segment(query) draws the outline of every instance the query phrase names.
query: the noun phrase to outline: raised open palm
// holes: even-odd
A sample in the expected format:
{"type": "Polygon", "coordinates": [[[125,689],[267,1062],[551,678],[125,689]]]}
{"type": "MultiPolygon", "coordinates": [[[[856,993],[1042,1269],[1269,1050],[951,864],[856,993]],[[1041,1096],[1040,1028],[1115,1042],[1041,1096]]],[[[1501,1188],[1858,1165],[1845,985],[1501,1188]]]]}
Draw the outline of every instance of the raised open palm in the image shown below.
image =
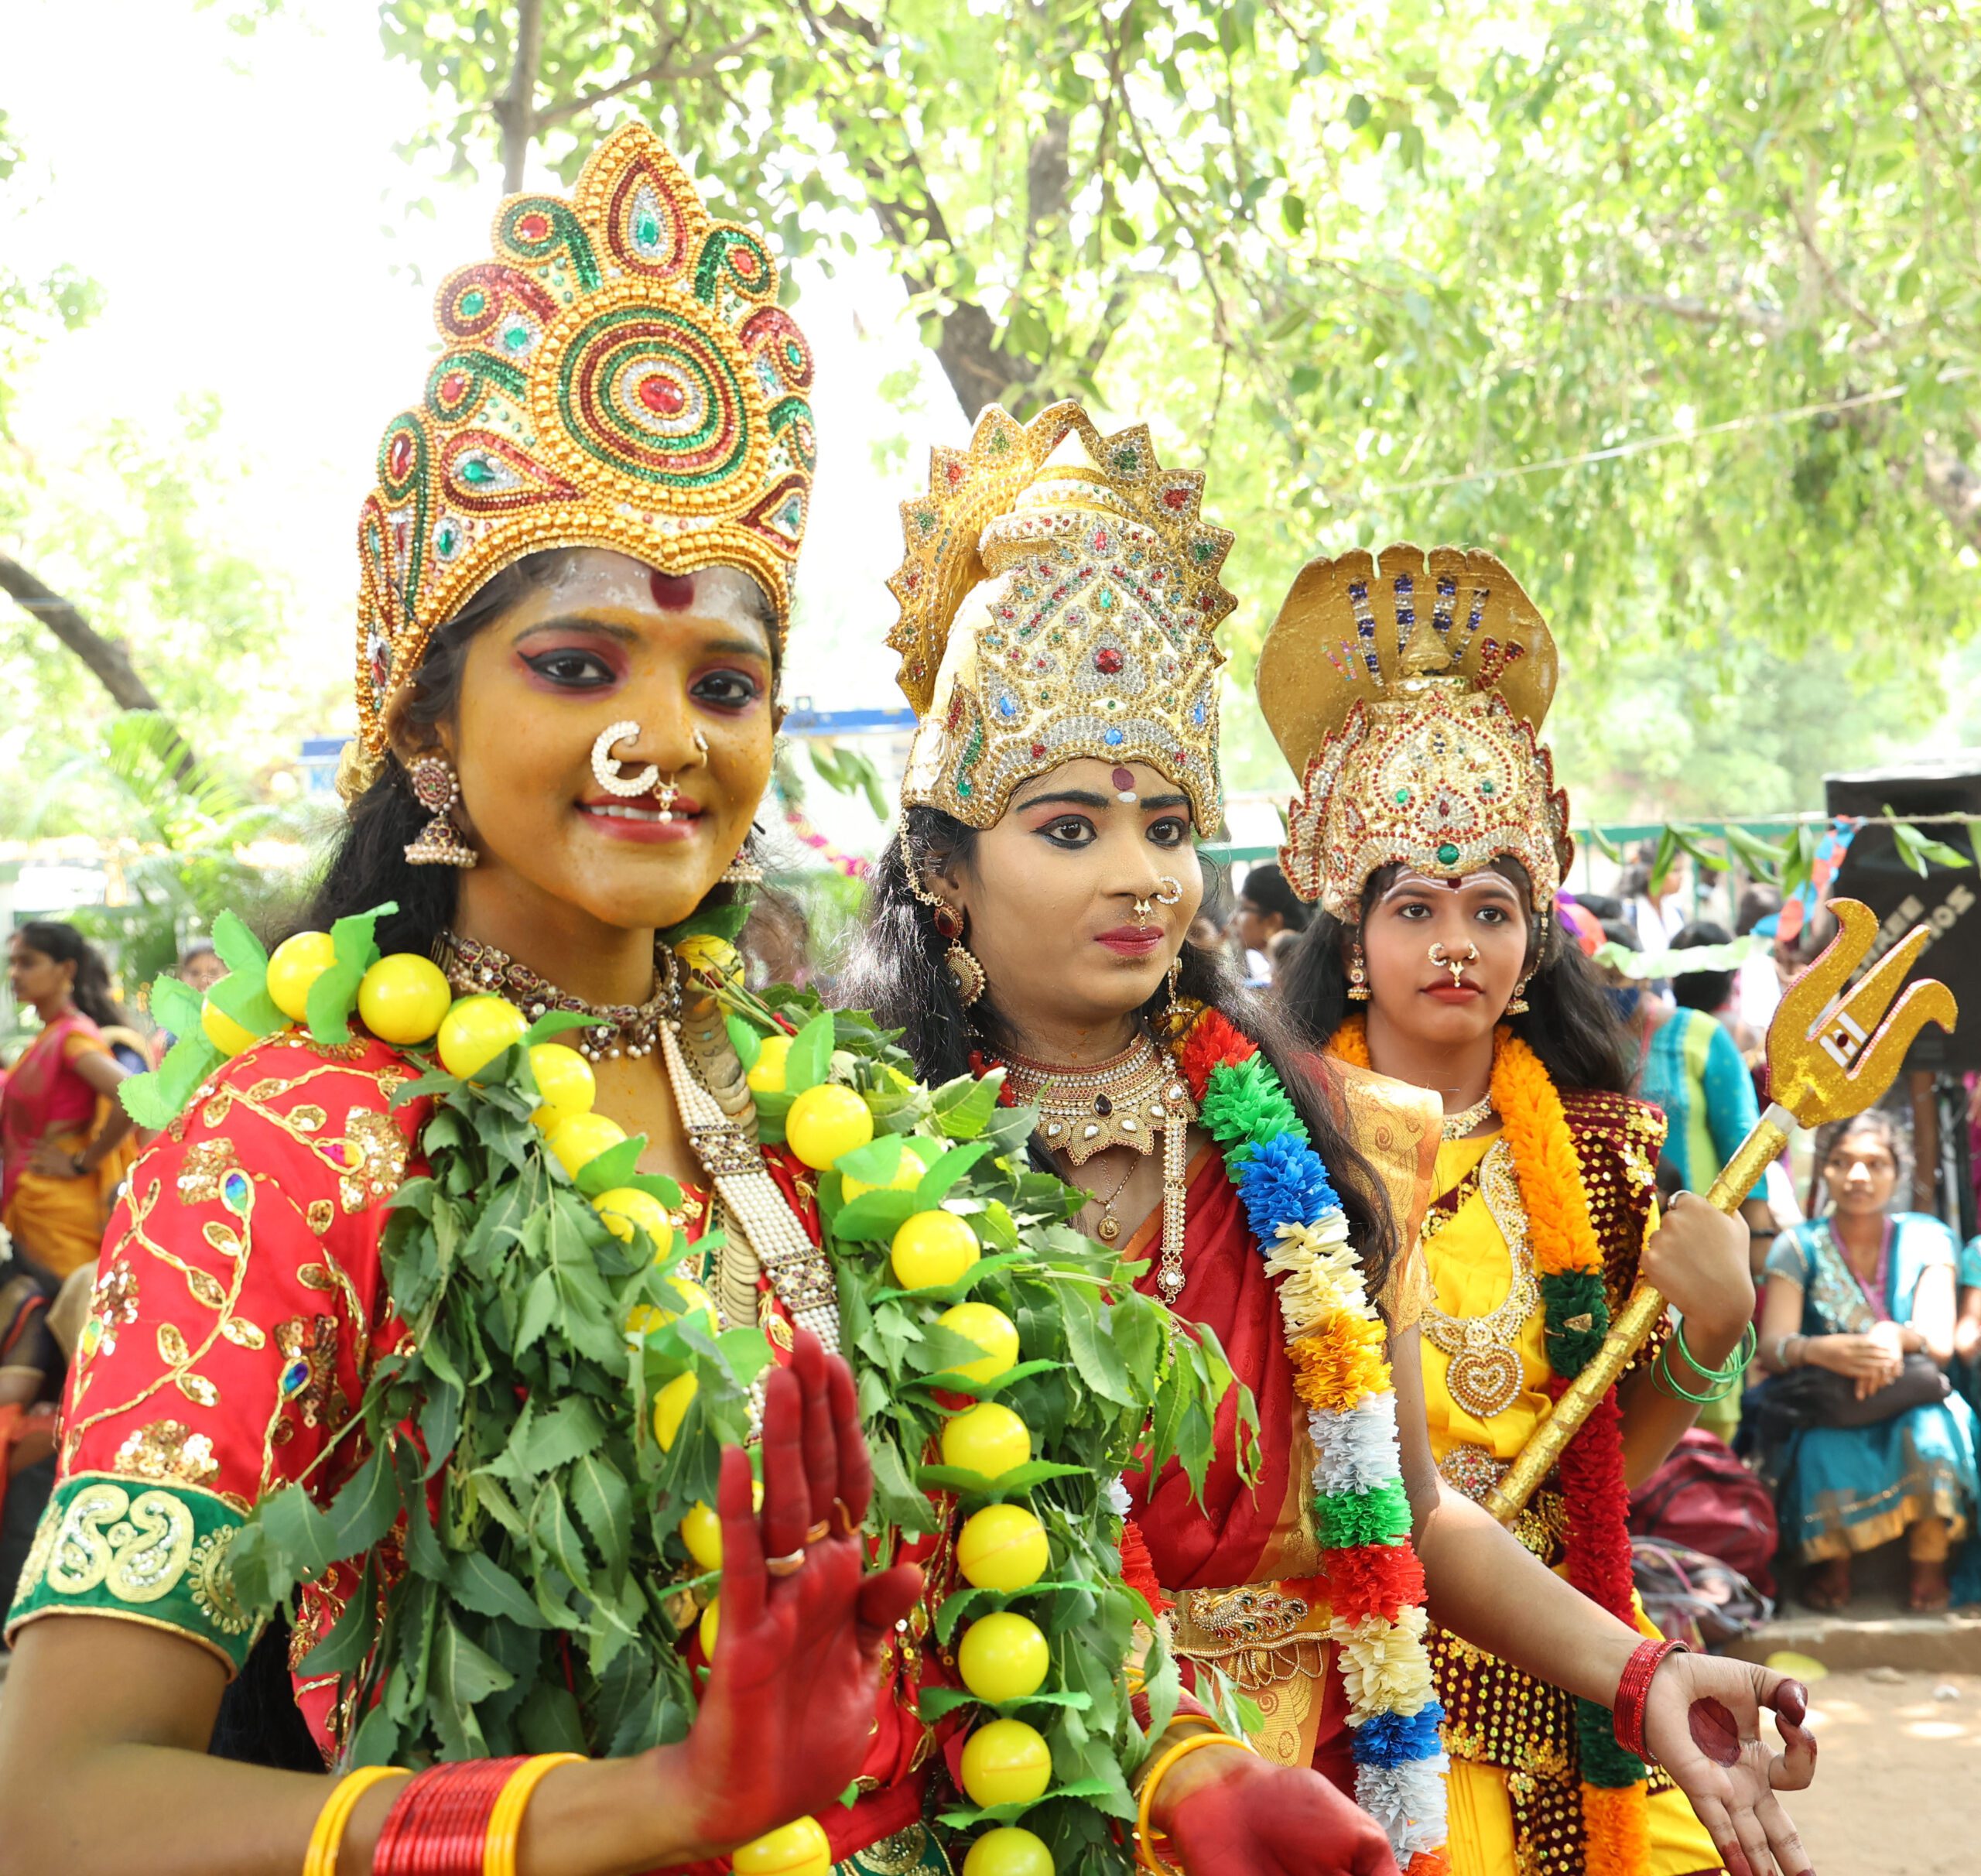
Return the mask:
{"type": "Polygon", "coordinates": [[[724,1453],[719,1498],[724,1543],[720,1632],[700,1710],[686,1740],[694,1792],[707,1796],[704,1838],[717,1853],[807,1815],[829,1810],[858,1772],[874,1724],[881,1651],[922,1589],[921,1571],[910,1564],[869,1575],[859,1528],[871,1498],[871,1476],[850,1370],[808,1332],[798,1333],[790,1366],[768,1377],[761,1443],[764,1496],[761,1515],[753,1512],[751,1464],[740,1449],[724,1453]]]}

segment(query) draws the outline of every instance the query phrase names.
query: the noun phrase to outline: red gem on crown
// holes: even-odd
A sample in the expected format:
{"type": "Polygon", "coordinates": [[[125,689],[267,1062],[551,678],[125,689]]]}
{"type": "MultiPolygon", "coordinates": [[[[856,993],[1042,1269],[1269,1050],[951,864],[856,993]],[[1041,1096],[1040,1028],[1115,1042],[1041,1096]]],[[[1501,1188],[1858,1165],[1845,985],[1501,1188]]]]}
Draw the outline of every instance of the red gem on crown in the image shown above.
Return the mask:
{"type": "Polygon", "coordinates": [[[1189,491],[1186,487],[1172,487],[1165,491],[1162,496],[1164,505],[1171,510],[1180,512],[1187,505],[1189,491]]]}
{"type": "Polygon", "coordinates": [[[659,373],[651,374],[640,382],[635,395],[644,407],[659,416],[669,417],[679,414],[686,404],[686,394],[677,381],[659,373]]]}
{"type": "Polygon", "coordinates": [[[412,447],[409,436],[402,431],[395,436],[388,455],[388,471],[395,481],[402,478],[407,473],[411,465],[412,447]]]}
{"type": "Polygon", "coordinates": [[[1118,673],[1123,668],[1124,660],[1121,652],[1112,647],[1104,647],[1095,652],[1093,662],[1097,669],[1103,674],[1110,676],[1118,673]]]}
{"type": "Polygon", "coordinates": [[[532,212],[520,217],[517,224],[517,232],[524,241],[534,243],[545,240],[551,231],[551,224],[549,217],[539,212],[532,212]]]}
{"type": "Polygon", "coordinates": [[[465,372],[457,371],[448,374],[443,378],[439,389],[443,402],[450,404],[458,402],[464,394],[470,380],[465,372]]]}

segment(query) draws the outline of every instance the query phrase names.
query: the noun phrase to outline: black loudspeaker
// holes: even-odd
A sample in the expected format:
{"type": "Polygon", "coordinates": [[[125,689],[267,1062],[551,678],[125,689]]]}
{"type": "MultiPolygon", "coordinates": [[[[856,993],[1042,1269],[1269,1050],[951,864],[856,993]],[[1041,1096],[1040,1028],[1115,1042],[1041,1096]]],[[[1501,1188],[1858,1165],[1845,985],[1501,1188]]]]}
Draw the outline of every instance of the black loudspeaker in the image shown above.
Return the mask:
{"type": "MultiPolygon", "coordinates": [[[[1981,1069],[1981,875],[1975,860],[1977,828],[1972,824],[1928,823],[1919,831],[1968,856],[1962,866],[1931,863],[1923,878],[1906,861],[1890,825],[1868,824],[1858,830],[1832,883],[1829,895],[1861,900],[1880,918],[1878,954],[1923,922],[1935,934],[1914,967],[1913,977],[1936,977],[1952,991],[1961,1007],[1961,1019],[1952,1036],[1929,1023],[1906,1059],[1907,1069],[1941,1072],[1981,1069]]],[[[1959,813],[1981,814],[1981,751],[1969,750],[1936,760],[1824,778],[1827,809],[1832,814],[1870,816],[1890,813],[1902,819],[1959,813]]]]}

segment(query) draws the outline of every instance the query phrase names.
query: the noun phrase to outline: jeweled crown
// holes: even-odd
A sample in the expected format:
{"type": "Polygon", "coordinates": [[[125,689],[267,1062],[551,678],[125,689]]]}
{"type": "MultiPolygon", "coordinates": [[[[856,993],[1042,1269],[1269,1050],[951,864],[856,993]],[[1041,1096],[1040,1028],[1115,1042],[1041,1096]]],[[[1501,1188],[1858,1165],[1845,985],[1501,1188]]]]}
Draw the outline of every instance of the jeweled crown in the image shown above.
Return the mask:
{"type": "Polygon", "coordinates": [[[1219,649],[1213,632],[1237,602],[1218,579],[1233,536],[1201,520],[1202,475],[1159,466],[1145,426],[1103,436],[1076,402],[1063,401],[1023,425],[994,405],[982,413],[967,450],[933,450],[929,494],[902,505],[907,556],[889,584],[902,610],[888,643],[902,655],[899,681],[920,720],[904,784],[904,806],[936,806],[973,827],[993,826],[1018,783],[1080,756],[1153,765],[1189,796],[1198,827],[1209,832],[1222,817],[1217,758],[1219,649]]]}
{"type": "Polygon", "coordinates": [[[724,563],[755,577],[785,630],[815,461],[810,347],[778,301],[779,269],[761,236],[738,224],[712,220],[681,166],[650,130],[630,125],[613,132],[585,163],[570,201],[545,194],[508,197],[494,217],[493,257],[450,274],[436,295],[436,319],[445,347],[429,373],[423,400],[388,425],[378,452],[377,485],[362,508],[358,659],[361,772],[384,757],[384,712],[395,688],[418,668],[431,633],[502,567],[539,549],[589,546],[613,547],[676,575],[724,563]]]}
{"type": "Polygon", "coordinates": [[[1490,554],[1447,546],[1425,552],[1407,544],[1311,561],[1297,578],[1261,649],[1256,680],[1261,709],[1302,787],[1291,808],[1281,864],[1295,892],[1343,919],[1359,919],[1363,888],[1377,868],[1398,861],[1431,877],[1461,878],[1504,854],[1520,861],[1529,875],[1535,910],[1549,906],[1573,857],[1565,793],[1555,786],[1551,753],[1538,739],[1557,681],[1556,650],[1546,624],[1507,568],[1490,554]]]}

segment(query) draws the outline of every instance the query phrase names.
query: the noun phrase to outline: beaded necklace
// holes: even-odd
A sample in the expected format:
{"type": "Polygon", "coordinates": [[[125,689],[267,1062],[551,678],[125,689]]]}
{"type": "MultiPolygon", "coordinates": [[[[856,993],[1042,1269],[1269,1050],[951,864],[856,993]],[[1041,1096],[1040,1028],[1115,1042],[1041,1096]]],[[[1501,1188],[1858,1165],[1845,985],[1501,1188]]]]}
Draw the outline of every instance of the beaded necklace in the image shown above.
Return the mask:
{"type": "Polygon", "coordinates": [[[570,1033],[575,1045],[589,1060],[643,1056],[652,1052],[669,1006],[668,965],[657,956],[654,991],[642,1005],[594,1005],[566,991],[497,947],[446,931],[436,940],[435,957],[453,989],[462,994],[495,994],[515,1002],[532,1021],[552,1011],[573,1012],[595,1018],[595,1026],[570,1033]]]}

